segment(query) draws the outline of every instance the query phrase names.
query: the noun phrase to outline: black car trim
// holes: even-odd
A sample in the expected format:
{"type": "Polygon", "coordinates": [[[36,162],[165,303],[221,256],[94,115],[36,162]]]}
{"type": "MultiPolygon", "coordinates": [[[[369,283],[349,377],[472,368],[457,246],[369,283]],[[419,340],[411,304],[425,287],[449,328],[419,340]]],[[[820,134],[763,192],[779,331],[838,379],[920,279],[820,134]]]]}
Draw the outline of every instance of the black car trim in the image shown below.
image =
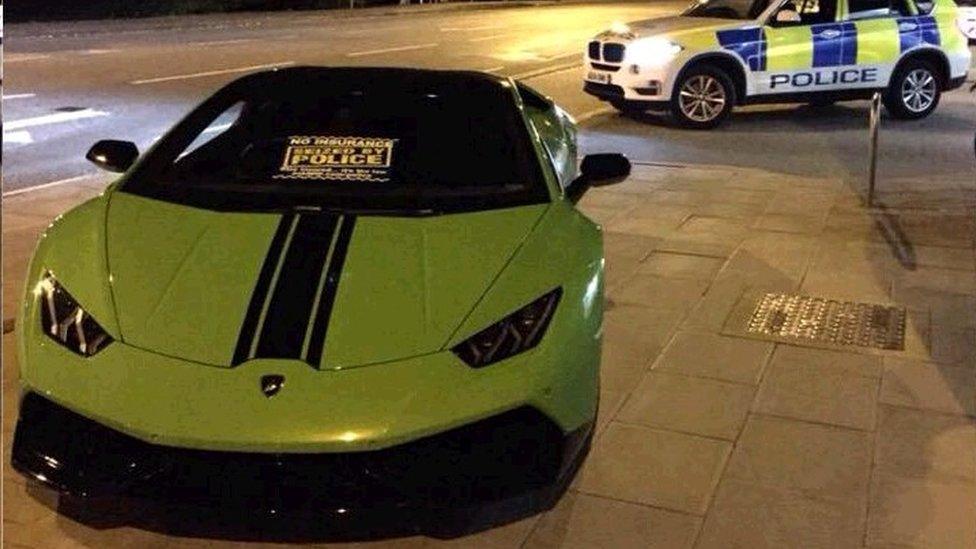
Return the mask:
{"type": "Polygon", "coordinates": [[[356,216],[344,216],[339,231],[339,235],[328,267],[323,294],[319,300],[317,309],[314,313],[314,320],[308,348],[308,353],[304,360],[314,367],[318,368],[324,352],[325,339],[342,271],[356,221],[356,216]]]}
{"type": "Polygon", "coordinates": [[[284,247],[286,240],[296,216],[292,214],[287,214],[282,216],[272,239],[253,291],[238,339],[231,365],[237,365],[247,360],[250,356],[250,352],[260,318],[261,313],[269,291],[272,279],[284,247]]]}
{"type": "Polygon", "coordinates": [[[23,397],[13,440],[11,462],[14,470],[62,494],[60,501],[69,515],[72,501],[104,519],[108,516],[97,512],[100,503],[117,503],[121,523],[151,528],[164,514],[175,513],[174,520],[161,521],[179,530],[197,523],[203,530],[231,524],[250,525],[262,519],[285,520],[293,517],[297,524],[331,524],[346,533],[354,522],[376,520],[375,525],[392,525],[437,536],[451,536],[513,520],[550,508],[568,486],[588,451],[593,429],[592,419],[566,433],[541,411],[525,405],[433,435],[379,450],[333,453],[270,453],[203,450],[150,443],[98,423],[31,391],[23,397]]]}

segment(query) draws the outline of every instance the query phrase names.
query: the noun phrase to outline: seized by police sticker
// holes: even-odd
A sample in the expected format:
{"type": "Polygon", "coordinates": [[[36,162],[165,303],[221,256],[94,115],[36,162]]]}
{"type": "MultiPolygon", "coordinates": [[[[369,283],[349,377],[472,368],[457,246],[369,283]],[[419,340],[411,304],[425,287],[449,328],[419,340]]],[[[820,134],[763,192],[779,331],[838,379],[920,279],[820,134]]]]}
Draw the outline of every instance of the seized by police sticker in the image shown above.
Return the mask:
{"type": "Polygon", "coordinates": [[[397,140],[390,138],[340,136],[289,136],[282,164],[275,178],[384,182],[390,180],[390,170],[394,146],[397,140]]]}

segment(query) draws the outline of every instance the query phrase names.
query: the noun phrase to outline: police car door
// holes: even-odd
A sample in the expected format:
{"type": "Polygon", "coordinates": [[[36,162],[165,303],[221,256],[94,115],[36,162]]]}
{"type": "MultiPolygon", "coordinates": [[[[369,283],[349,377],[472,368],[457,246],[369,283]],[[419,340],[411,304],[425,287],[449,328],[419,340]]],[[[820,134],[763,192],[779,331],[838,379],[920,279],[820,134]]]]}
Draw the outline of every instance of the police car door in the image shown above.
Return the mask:
{"type": "Polygon", "coordinates": [[[846,5],[846,12],[841,17],[855,26],[857,39],[857,51],[856,62],[860,71],[858,81],[850,87],[882,87],[887,85],[902,48],[902,42],[922,32],[922,24],[915,18],[916,12],[914,2],[902,0],[842,0],[846,5]]]}
{"type": "Polygon", "coordinates": [[[846,88],[848,83],[843,80],[841,67],[854,65],[857,53],[856,42],[856,29],[852,22],[837,22],[837,0],[785,0],[771,13],[764,29],[766,44],[766,58],[765,71],[754,74],[754,89],[757,94],[775,94],[823,91],[846,88]]]}

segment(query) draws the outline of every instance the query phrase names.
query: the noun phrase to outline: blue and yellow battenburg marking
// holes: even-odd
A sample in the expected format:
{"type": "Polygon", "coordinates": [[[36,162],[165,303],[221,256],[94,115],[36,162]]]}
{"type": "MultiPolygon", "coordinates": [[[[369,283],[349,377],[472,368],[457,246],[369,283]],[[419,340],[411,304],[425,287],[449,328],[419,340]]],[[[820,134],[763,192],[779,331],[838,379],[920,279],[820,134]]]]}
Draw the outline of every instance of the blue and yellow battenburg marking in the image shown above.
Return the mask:
{"type": "Polygon", "coordinates": [[[766,71],[766,42],[762,28],[755,28],[723,30],[717,32],[717,39],[722,48],[731,51],[740,57],[752,71],[766,71]]]}
{"type": "Polygon", "coordinates": [[[894,62],[900,54],[923,45],[941,46],[939,27],[935,16],[925,15],[902,17],[895,19],[872,19],[801,26],[764,29],[760,27],[716,31],[716,37],[721,47],[737,55],[751,71],[782,70],[833,67],[894,62]],[[768,54],[769,46],[773,47],[773,54],[768,54]]]}

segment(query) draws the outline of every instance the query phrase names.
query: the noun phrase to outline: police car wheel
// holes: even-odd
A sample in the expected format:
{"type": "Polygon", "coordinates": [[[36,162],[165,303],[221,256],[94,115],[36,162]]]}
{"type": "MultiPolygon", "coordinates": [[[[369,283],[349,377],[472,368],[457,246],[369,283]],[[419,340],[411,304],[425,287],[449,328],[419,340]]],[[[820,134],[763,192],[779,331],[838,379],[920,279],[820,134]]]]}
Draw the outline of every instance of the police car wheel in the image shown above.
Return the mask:
{"type": "Polygon", "coordinates": [[[918,119],[929,115],[938,105],[941,93],[938,74],[931,64],[921,60],[912,60],[897,69],[892,78],[888,88],[884,95],[884,103],[887,110],[893,117],[903,119],[918,119]]]}
{"type": "Polygon", "coordinates": [[[716,127],[729,115],[735,102],[734,87],[730,78],[721,70],[708,66],[700,66],[691,69],[684,73],[675,87],[671,102],[671,114],[683,126],[696,129],[706,129],[716,127]]]}

